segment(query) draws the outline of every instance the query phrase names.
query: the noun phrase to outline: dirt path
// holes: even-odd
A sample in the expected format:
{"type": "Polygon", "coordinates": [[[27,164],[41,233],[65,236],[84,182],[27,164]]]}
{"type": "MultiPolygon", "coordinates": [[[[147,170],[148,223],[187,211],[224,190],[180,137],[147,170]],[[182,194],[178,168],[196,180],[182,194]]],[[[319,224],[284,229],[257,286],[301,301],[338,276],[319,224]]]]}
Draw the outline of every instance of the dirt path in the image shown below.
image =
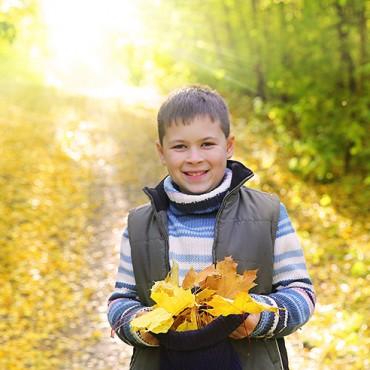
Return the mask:
{"type": "Polygon", "coordinates": [[[92,283],[97,284],[92,304],[97,313],[95,318],[93,336],[97,341],[86,348],[83,355],[75,365],[74,363],[74,368],[102,370],[123,370],[128,369],[132,349],[124,343],[116,338],[110,338],[110,327],[108,323],[106,315],[107,309],[107,298],[112,291],[119,258],[119,244],[124,224],[127,208],[121,186],[113,181],[114,176],[112,167],[107,165],[100,169],[101,178],[98,184],[103,202],[101,207],[97,215],[97,222],[95,226],[95,233],[94,242],[91,247],[91,251],[95,256],[94,261],[91,266],[92,272],[92,283]]]}
{"type": "Polygon", "coordinates": [[[64,148],[67,154],[86,161],[87,165],[92,169],[93,179],[91,186],[91,203],[98,203],[89,225],[90,242],[84,258],[87,263],[87,271],[81,271],[79,284],[88,296],[88,303],[85,314],[76,322],[70,324],[59,340],[68,348],[64,353],[62,370],[84,370],[88,369],[101,370],[123,370],[128,369],[132,348],[121,341],[110,337],[110,328],[107,318],[107,300],[114,287],[116,273],[119,260],[119,244],[128,208],[123,189],[123,185],[117,179],[117,170],[114,165],[114,158],[120,144],[110,130],[113,112],[99,106],[91,107],[91,103],[87,103],[84,111],[77,113],[81,115],[79,124],[72,129],[67,123],[60,122],[60,131],[73,132],[71,137],[75,139],[64,148]],[[89,122],[83,119],[84,115],[89,117],[89,122]]]}

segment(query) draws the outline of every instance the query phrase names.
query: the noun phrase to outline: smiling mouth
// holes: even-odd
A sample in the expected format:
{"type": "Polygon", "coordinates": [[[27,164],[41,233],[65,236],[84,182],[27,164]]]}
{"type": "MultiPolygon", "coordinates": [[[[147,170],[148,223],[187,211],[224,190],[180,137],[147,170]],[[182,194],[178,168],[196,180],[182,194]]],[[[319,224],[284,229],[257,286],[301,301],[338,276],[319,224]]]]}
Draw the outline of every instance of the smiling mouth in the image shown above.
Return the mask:
{"type": "Polygon", "coordinates": [[[203,175],[207,173],[209,171],[207,170],[205,171],[187,171],[189,172],[184,171],[183,173],[188,176],[194,176],[194,177],[203,175]]]}

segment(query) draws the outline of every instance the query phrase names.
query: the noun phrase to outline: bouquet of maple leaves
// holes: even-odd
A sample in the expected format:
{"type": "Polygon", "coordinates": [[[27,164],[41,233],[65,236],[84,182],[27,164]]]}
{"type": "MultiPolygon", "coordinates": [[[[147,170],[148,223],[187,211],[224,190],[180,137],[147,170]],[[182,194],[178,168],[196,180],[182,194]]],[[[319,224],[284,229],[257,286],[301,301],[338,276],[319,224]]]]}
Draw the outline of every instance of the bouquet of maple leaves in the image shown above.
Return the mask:
{"type": "Polygon", "coordinates": [[[211,265],[197,273],[192,267],[187,273],[180,287],[179,283],[178,266],[175,262],[165,280],[156,282],[151,289],[151,297],[155,303],[151,310],[136,318],[130,323],[134,330],[150,331],[154,333],[165,333],[169,330],[183,331],[201,329],[219,316],[226,316],[232,314],[259,313],[266,310],[276,313],[279,309],[256,301],[248,294],[250,289],[256,285],[254,281],[258,270],[245,271],[242,275],[237,273],[237,264],[231,257],[227,257],[222,261],[211,265]]]}

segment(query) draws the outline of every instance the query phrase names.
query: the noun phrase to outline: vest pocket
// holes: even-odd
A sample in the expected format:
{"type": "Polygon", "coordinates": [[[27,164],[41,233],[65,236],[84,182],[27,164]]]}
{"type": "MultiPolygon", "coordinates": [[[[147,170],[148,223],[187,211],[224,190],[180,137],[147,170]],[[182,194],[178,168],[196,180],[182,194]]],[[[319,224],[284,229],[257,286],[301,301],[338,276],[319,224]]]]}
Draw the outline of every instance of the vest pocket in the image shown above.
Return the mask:
{"type": "Polygon", "coordinates": [[[130,370],[159,370],[159,347],[152,348],[134,347],[133,354],[131,358],[130,365],[130,370]]]}
{"type": "Polygon", "coordinates": [[[274,346],[274,340],[252,339],[247,338],[240,340],[233,340],[232,342],[234,347],[237,352],[242,363],[242,370],[281,370],[283,369],[280,362],[280,357],[277,351],[277,347],[274,346]]]}

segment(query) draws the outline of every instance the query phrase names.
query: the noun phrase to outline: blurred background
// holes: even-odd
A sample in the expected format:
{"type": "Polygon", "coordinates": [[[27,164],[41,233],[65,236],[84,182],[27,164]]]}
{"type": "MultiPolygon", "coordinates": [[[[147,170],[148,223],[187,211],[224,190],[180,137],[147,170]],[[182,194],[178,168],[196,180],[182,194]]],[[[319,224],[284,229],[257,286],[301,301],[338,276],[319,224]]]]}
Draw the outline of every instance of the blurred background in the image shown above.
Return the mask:
{"type": "Polygon", "coordinates": [[[249,186],[278,194],[286,205],[299,235],[318,297],[316,312],[311,321],[288,339],[291,369],[369,369],[370,323],[369,244],[370,164],[369,126],[370,118],[369,2],[362,0],[134,0],[0,0],[0,368],[6,370],[31,369],[95,369],[102,370],[127,369],[131,350],[122,342],[111,338],[106,318],[106,300],[113,288],[118,260],[119,242],[128,209],[147,200],[141,190],[144,185],[154,185],[165,173],[155,154],[156,112],[164,96],[174,88],[191,83],[207,84],[219,91],[229,103],[237,146],[235,159],[242,161],[256,173],[249,186]]]}

